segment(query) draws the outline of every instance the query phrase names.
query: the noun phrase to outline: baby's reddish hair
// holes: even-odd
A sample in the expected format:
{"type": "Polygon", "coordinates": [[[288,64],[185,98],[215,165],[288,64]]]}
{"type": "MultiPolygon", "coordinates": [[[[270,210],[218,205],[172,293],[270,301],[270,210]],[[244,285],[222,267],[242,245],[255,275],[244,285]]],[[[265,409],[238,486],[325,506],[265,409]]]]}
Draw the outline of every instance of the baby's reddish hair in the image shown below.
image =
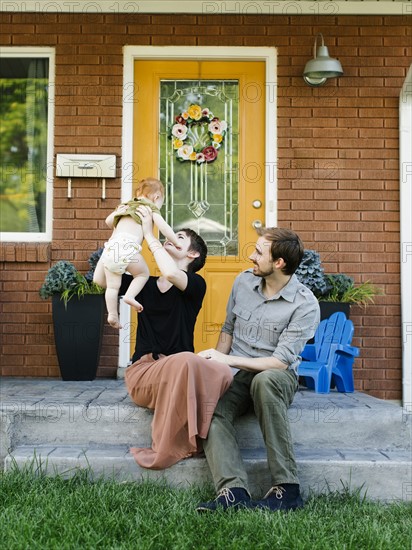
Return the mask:
{"type": "Polygon", "coordinates": [[[155,194],[159,194],[164,197],[165,192],[163,183],[159,180],[153,177],[149,177],[144,179],[139,182],[135,192],[135,196],[137,197],[141,196],[148,197],[155,194]]]}

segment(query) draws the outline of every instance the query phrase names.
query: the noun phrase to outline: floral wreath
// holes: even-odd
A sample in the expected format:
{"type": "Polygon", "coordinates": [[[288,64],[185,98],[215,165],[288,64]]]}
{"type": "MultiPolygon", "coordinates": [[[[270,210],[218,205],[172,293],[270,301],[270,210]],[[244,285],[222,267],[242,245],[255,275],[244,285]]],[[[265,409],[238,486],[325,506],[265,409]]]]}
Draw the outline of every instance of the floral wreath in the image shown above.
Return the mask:
{"type": "Polygon", "coordinates": [[[218,150],[224,142],[225,133],[227,129],[227,122],[214,116],[212,112],[207,108],[203,108],[196,104],[191,104],[187,110],[175,117],[175,124],[172,126],[170,138],[173,142],[173,147],[176,152],[176,157],[180,162],[189,161],[199,164],[213,162],[218,157],[218,150]]]}

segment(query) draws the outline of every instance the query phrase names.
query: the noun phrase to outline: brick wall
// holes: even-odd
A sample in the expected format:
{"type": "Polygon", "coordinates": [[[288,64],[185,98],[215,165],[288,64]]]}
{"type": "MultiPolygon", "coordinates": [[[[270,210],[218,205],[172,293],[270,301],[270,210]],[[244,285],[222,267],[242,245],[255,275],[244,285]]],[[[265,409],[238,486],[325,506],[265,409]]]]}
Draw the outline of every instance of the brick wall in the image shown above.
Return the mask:
{"type": "MultiPolygon", "coordinates": [[[[357,389],[388,399],[399,399],[401,395],[400,277],[398,135],[398,98],[412,56],[410,23],[402,16],[287,16],[195,15],[3,14],[0,18],[4,31],[1,37],[2,45],[53,46],[56,52],[55,152],[100,152],[116,154],[121,168],[122,86],[122,45],[162,45],[275,46],[278,50],[278,91],[279,225],[291,227],[300,233],[307,248],[319,249],[328,272],[342,272],[353,276],[357,282],[369,280],[383,287],[385,294],[365,310],[353,307],[351,315],[356,325],[355,344],[363,349],[355,370],[357,389]],[[340,58],[346,76],[317,89],[306,86],[301,77],[304,65],[311,55],[314,39],[317,32],[322,32],[331,55],[340,58]]],[[[82,180],[81,185],[74,183],[72,201],[66,200],[66,181],[56,178],[54,182],[54,218],[53,241],[48,247],[3,244],[2,284],[2,350],[3,374],[17,376],[59,376],[51,323],[51,303],[38,298],[38,289],[51,262],[61,259],[73,260],[80,270],[87,271],[87,256],[100,245],[107,235],[103,220],[120,198],[120,179],[108,182],[107,201],[101,202],[99,184],[93,180],[82,180]]],[[[107,326],[98,376],[115,377],[117,363],[117,333],[107,326]]]]}

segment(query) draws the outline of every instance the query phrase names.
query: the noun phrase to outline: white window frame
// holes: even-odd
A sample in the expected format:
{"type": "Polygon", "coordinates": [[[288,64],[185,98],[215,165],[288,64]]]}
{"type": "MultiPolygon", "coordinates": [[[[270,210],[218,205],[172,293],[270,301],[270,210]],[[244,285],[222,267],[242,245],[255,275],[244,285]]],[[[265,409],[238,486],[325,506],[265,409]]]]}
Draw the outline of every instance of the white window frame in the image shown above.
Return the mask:
{"type": "Polygon", "coordinates": [[[53,182],[54,130],[54,107],[55,87],[54,83],[55,73],[55,49],[48,47],[0,47],[0,56],[3,58],[49,58],[49,79],[48,86],[49,90],[48,101],[47,160],[46,179],[46,223],[44,232],[0,232],[0,240],[3,242],[51,242],[52,238],[52,234],[53,182]]]}

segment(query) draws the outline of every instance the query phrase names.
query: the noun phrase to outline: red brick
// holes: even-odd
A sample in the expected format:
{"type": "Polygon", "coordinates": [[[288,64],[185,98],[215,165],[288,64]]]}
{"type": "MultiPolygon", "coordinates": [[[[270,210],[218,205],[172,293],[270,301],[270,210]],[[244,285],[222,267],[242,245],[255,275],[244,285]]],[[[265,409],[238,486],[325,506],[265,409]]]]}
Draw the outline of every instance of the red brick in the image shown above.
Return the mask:
{"type": "MultiPolygon", "coordinates": [[[[401,373],[401,359],[396,355],[400,348],[399,286],[398,99],[408,66],[410,39],[404,17],[322,15],[322,24],[333,38],[327,45],[340,53],[346,76],[329,81],[323,88],[309,88],[302,82],[301,71],[311,51],[320,16],[228,14],[221,11],[215,15],[109,14],[27,14],[0,15],[17,27],[12,39],[21,44],[56,44],[56,152],[116,152],[121,167],[121,154],[123,45],[128,44],[224,45],[276,46],[278,50],[278,217],[285,226],[296,226],[307,241],[327,258],[327,268],[348,272],[358,280],[369,278],[385,287],[385,296],[376,297],[376,305],[359,311],[352,309],[358,332],[363,328],[362,340],[378,339],[387,344],[383,358],[374,358],[375,349],[364,348],[364,357],[356,363],[356,387],[380,397],[400,395],[401,382],[393,373],[401,373]],[[369,372],[368,360],[397,383],[396,389],[367,388],[374,375],[369,372]],[[373,325],[371,320],[386,319],[386,325],[373,325]],[[35,39],[26,29],[35,25],[35,39]]],[[[23,294],[28,303],[3,302],[3,310],[12,321],[5,326],[8,335],[18,335],[19,324],[25,327],[24,333],[32,343],[51,334],[51,301],[40,302],[34,284],[39,287],[52,259],[69,258],[83,270],[90,250],[97,248],[102,235],[108,235],[102,217],[119,202],[120,178],[109,184],[106,205],[101,201],[98,182],[73,182],[73,200],[66,200],[67,183],[56,178],[54,183],[54,238],[52,250],[45,250],[43,264],[38,262],[39,249],[19,246],[2,250],[9,255],[3,273],[30,273],[26,288],[24,278],[2,278],[14,284],[8,290],[23,294]],[[37,323],[49,332],[35,332],[37,323]],[[89,217],[89,212],[98,209],[99,217],[89,217]],[[86,237],[92,231],[94,240],[86,237]]],[[[15,364],[13,374],[60,376],[53,346],[49,346],[50,365],[34,364],[41,355],[24,357],[34,363],[15,364]]],[[[98,376],[115,376],[117,361],[116,345],[104,346],[98,376]]]]}

